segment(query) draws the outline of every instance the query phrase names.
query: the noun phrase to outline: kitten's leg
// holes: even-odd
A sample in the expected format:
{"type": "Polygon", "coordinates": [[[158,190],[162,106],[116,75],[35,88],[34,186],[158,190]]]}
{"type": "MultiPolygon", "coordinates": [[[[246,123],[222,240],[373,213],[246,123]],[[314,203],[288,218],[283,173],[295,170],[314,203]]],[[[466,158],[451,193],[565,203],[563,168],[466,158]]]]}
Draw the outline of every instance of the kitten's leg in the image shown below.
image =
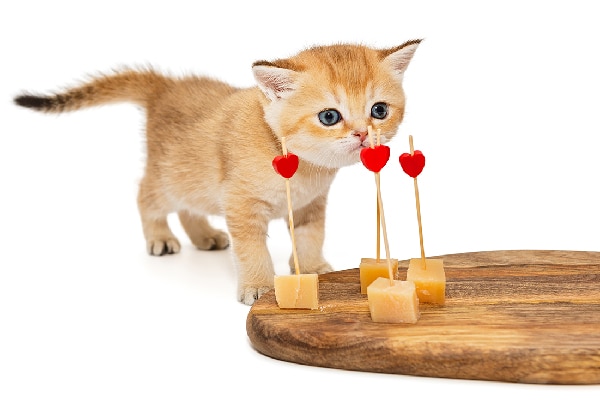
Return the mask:
{"type": "Polygon", "coordinates": [[[167,217],[170,211],[167,206],[168,203],[162,197],[157,190],[153,190],[152,186],[148,183],[148,179],[144,178],[141,183],[138,195],[138,208],[140,213],[144,235],[146,240],[147,250],[150,255],[161,256],[165,254],[172,254],[180,252],[180,243],[174,235],[168,225],[167,217]]]}
{"type": "Polygon", "coordinates": [[[265,216],[267,212],[261,213],[259,204],[255,204],[253,212],[243,208],[230,208],[227,213],[227,224],[231,239],[232,251],[238,271],[238,300],[247,305],[252,305],[260,296],[273,288],[274,283],[274,270],[272,260],[267,245],[268,220],[265,216]]]}
{"type": "Polygon", "coordinates": [[[205,216],[194,214],[187,211],[179,211],[178,216],[185,231],[190,238],[193,244],[200,250],[219,250],[227,248],[229,245],[229,237],[227,233],[212,227],[205,216]]]}
{"type": "MultiPolygon", "coordinates": [[[[325,273],[333,271],[329,263],[324,259],[322,250],[324,241],[325,215],[326,205],[326,196],[319,196],[308,205],[298,210],[294,210],[294,230],[296,246],[300,269],[300,273],[325,273]]],[[[296,272],[292,254],[289,261],[291,272],[296,272]]]]}

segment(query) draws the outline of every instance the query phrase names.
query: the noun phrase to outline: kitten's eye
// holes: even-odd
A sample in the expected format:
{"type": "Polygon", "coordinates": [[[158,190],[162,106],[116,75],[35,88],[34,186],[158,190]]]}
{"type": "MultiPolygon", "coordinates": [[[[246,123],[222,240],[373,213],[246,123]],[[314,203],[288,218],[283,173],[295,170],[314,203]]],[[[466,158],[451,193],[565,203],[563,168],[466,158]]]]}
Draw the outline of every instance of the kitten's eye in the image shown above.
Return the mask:
{"type": "Polygon", "coordinates": [[[383,119],[387,116],[388,112],[388,106],[386,103],[380,102],[373,105],[371,111],[371,116],[377,119],[383,119]]]}
{"type": "Polygon", "coordinates": [[[328,109],[321,111],[318,115],[319,121],[326,126],[330,126],[334,125],[340,121],[341,119],[341,115],[337,110],[333,109],[328,109]]]}

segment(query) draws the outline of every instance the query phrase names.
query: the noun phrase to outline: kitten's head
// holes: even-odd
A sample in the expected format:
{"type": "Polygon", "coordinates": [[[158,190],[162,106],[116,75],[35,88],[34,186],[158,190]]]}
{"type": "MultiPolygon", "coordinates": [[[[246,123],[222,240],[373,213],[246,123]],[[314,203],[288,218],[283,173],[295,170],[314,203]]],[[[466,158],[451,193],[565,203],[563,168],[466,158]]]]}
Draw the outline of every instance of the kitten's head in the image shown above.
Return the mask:
{"type": "Polygon", "coordinates": [[[337,168],[358,162],[361,149],[371,144],[367,135],[368,126],[372,126],[374,132],[381,129],[381,143],[389,141],[395,134],[404,114],[405,98],[402,86],[403,74],[421,40],[411,40],[395,48],[379,50],[359,45],[349,45],[343,44],[310,48],[290,58],[277,60],[273,62],[259,61],[253,64],[253,72],[259,87],[266,97],[264,107],[266,121],[279,137],[285,136],[288,149],[313,164],[329,168],[337,168]]]}

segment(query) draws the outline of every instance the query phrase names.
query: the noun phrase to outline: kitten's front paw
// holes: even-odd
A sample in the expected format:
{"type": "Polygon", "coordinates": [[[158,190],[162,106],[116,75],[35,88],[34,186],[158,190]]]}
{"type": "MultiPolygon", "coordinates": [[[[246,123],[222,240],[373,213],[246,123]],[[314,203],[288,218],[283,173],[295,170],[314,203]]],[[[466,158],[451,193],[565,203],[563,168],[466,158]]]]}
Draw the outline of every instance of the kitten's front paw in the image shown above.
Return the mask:
{"type": "Polygon", "coordinates": [[[226,232],[215,230],[212,236],[194,237],[193,239],[193,243],[198,249],[203,250],[221,250],[226,249],[229,245],[229,236],[226,232]]]}
{"type": "Polygon", "coordinates": [[[155,238],[147,240],[147,250],[150,255],[161,256],[167,254],[174,254],[179,252],[181,247],[179,241],[174,237],[155,238]]]}
{"type": "Polygon", "coordinates": [[[250,287],[240,288],[238,292],[238,300],[245,304],[249,306],[253,305],[256,300],[269,291],[274,288],[268,286],[263,286],[259,287],[250,287]]]}
{"type": "MultiPolygon", "coordinates": [[[[333,272],[333,269],[330,264],[326,262],[322,262],[322,263],[314,265],[309,267],[305,267],[301,269],[301,273],[308,274],[314,273],[318,274],[322,274],[326,273],[333,272]]],[[[291,267],[291,272],[295,274],[295,269],[291,267]]]]}

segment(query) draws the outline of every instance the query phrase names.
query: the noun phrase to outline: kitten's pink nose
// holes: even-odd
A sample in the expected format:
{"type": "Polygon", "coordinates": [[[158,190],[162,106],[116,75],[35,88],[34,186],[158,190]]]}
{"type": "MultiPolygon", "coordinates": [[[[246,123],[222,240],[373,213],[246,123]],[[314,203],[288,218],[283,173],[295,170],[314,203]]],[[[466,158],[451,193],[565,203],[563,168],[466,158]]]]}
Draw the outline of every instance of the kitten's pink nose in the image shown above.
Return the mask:
{"type": "Polygon", "coordinates": [[[359,138],[361,142],[362,143],[366,138],[368,134],[368,132],[366,131],[356,131],[352,134],[355,136],[359,138]]]}

